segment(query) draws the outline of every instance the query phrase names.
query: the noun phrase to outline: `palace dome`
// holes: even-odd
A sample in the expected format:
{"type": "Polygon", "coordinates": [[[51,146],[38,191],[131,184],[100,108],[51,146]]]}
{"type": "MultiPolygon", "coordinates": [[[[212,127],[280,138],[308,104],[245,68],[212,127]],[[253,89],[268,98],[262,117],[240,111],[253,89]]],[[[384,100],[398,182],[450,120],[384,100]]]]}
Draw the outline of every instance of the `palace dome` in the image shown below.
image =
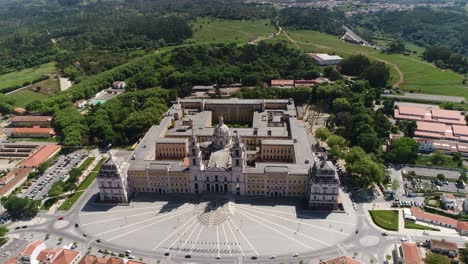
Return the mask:
{"type": "Polygon", "coordinates": [[[215,147],[219,149],[222,149],[231,144],[231,137],[230,132],[228,127],[224,124],[223,117],[219,117],[219,123],[215,129],[213,135],[213,140],[212,140],[215,147]]]}

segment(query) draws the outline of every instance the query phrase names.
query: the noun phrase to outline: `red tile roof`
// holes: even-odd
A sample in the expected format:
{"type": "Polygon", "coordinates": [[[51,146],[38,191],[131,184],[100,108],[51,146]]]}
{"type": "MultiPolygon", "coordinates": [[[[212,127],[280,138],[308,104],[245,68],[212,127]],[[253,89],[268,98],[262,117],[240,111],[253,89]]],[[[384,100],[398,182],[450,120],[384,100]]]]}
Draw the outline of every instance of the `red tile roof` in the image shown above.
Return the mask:
{"type": "Polygon", "coordinates": [[[42,147],[30,157],[19,164],[20,167],[36,167],[38,166],[45,161],[50,158],[61,149],[61,145],[46,145],[42,147]]]}
{"type": "Polygon", "coordinates": [[[444,193],[443,196],[447,199],[455,200],[456,199],[454,195],[450,193],[444,193]]]}
{"type": "Polygon", "coordinates": [[[97,260],[97,257],[92,255],[85,255],[81,260],[79,263],[80,264],[95,264],[97,260]]]}
{"type": "Polygon", "coordinates": [[[319,264],[363,264],[363,263],[355,259],[348,256],[340,256],[340,257],[324,261],[319,264]]]}
{"type": "Polygon", "coordinates": [[[15,186],[20,182],[26,179],[29,174],[32,170],[31,168],[16,168],[12,170],[7,174],[7,175],[11,173],[15,177],[9,181],[3,186],[0,189],[0,197],[2,197],[12,190],[12,188],[16,188],[15,186]]]}
{"type": "Polygon", "coordinates": [[[461,231],[468,231],[468,222],[459,221],[458,224],[458,229],[461,231]]]}
{"type": "Polygon", "coordinates": [[[130,260],[126,263],[129,264],[144,264],[146,263],[138,261],[130,260]]]}
{"type": "Polygon", "coordinates": [[[55,135],[55,132],[53,128],[49,128],[31,127],[20,127],[16,128],[13,128],[11,131],[11,135],[14,136],[20,136],[24,134],[48,134],[52,136],[55,135]]]}
{"type": "Polygon", "coordinates": [[[51,251],[51,249],[46,248],[40,252],[36,258],[37,260],[41,262],[42,261],[46,260],[47,256],[51,251]]]}
{"type": "Polygon", "coordinates": [[[18,263],[15,257],[9,259],[4,263],[7,264],[17,264],[18,263]]]}
{"type": "Polygon", "coordinates": [[[446,250],[453,251],[458,253],[459,249],[458,250],[458,246],[456,243],[443,240],[439,240],[431,239],[430,244],[430,248],[433,249],[441,249],[446,250]]]}
{"type": "Polygon", "coordinates": [[[46,122],[51,121],[53,117],[51,116],[15,116],[10,119],[11,122],[46,122]]]}
{"type": "Polygon", "coordinates": [[[417,245],[415,243],[403,242],[401,246],[403,254],[403,257],[405,261],[405,264],[419,264],[423,263],[421,259],[417,245]]]}
{"type": "Polygon", "coordinates": [[[294,84],[294,80],[271,80],[271,85],[274,86],[293,86],[294,84]]]}
{"type": "Polygon", "coordinates": [[[395,119],[399,119],[410,120],[431,122],[438,123],[454,125],[466,125],[465,116],[459,111],[437,109],[429,107],[419,107],[407,105],[399,105],[394,111],[394,115],[395,119]]]}
{"type": "Polygon", "coordinates": [[[454,219],[447,217],[435,214],[425,212],[420,209],[421,208],[416,207],[412,207],[411,210],[412,215],[416,217],[418,219],[423,219],[427,221],[432,221],[452,226],[457,227],[458,223],[458,221],[454,219]]]}
{"type": "Polygon", "coordinates": [[[80,255],[80,252],[72,250],[66,249],[62,249],[59,254],[53,259],[52,264],[72,264],[76,258],[80,255]]]}
{"type": "Polygon", "coordinates": [[[38,240],[28,245],[21,253],[21,255],[27,256],[31,256],[34,251],[39,246],[43,244],[44,242],[40,240],[38,240]]]}

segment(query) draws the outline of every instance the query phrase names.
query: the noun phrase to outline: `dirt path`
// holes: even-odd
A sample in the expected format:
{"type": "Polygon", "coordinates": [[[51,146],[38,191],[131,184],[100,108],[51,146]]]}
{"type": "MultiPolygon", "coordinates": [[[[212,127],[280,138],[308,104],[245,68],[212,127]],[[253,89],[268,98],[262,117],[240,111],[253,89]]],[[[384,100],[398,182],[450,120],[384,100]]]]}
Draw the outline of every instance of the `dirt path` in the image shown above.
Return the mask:
{"type": "MultiPolygon", "coordinates": [[[[394,68],[397,73],[398,73],[399,77],[398,81],[392,86],[397,87],[398,87],[404,83],[404,74],[396,64],[388,62],[388,61],[378,58],[366,52],[359,52],[362,54],[372,58],[373,59],[384,63],[389,65],[394,68]]],[[[292,38],[287,34],[286,30],[282,30],[282,31],[287,38],[296,48],[301,49],[301,48],[298,44],[298,43],[302,45],[310,45],[318,47],[323,49],[332,50],[332,48],[325,46],[313,43],[309,43],[305,42],[297,41],[292,38]]],[[[352,54],[357,54],[353,52],[342,51],[341,52],[352,54]]],[[[420,62],[423,63],[425,62],[420,62]]]]}

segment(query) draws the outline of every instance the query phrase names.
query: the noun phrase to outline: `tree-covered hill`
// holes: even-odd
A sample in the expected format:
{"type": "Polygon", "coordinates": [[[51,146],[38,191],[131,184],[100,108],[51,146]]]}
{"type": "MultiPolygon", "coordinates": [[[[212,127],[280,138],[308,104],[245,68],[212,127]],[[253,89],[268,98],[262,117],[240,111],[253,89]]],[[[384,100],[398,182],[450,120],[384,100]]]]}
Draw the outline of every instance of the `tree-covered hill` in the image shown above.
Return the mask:
{"type": "Polygon", "coordinates": [[[468,18],[468,14],[459,12],[437,10],[426,8],[418,8],[411,11],[380,12],[355,15],[351,19],[351,23],[355,26],[361,27],[373,33],[381,33],[392,36],[395,38],[402,38],[407,41],[411,42],[423,47],[438,46],[448,46],[453,52],[468,55],[468,18]]]}

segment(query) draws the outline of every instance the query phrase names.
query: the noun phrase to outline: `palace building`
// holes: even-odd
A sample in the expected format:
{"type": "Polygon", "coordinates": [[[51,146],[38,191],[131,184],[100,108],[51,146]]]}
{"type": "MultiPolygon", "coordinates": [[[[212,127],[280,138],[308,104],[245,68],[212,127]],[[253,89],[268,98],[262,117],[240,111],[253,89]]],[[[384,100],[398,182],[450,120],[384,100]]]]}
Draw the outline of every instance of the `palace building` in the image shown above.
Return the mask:
{"type": "Polygon", "coordinates": [[[170,193],[229,193],[237,195],[288,196],[302,197],[309,200],[309,206],[323,208],[338,209],[339,181],[333,165],[329,161],[317,159],[312,152],[304,122],[298,120],[295,106],[293,100],[280,100],[244,99],[230,98],[232,99],[178,99],[165,115],[160,124],[152,126],[127,160],[112,156],[104,164],[98,176],[101,201],[127,203],[135,192],[170,193]]]}

